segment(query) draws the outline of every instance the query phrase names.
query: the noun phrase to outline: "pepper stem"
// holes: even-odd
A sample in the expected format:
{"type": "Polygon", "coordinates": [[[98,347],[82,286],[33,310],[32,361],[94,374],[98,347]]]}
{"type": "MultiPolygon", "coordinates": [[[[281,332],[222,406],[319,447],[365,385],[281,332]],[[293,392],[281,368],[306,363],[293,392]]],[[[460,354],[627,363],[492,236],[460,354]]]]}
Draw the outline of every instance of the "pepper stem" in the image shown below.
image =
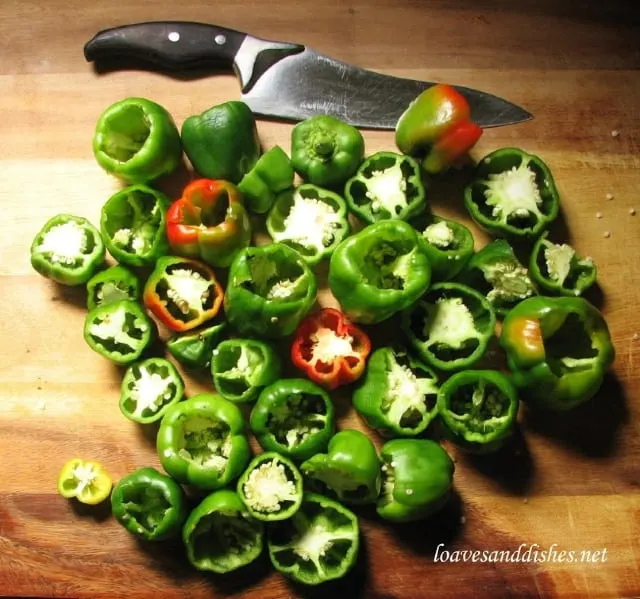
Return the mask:
{"type": "Polygon", "coordinates": [[[333,136],[324,132],[321,132],[316,135],[313,140],[313,147],[315,154],[324,159],[329,159],[333,154],[335,146],[335,142],[333,136]]]}

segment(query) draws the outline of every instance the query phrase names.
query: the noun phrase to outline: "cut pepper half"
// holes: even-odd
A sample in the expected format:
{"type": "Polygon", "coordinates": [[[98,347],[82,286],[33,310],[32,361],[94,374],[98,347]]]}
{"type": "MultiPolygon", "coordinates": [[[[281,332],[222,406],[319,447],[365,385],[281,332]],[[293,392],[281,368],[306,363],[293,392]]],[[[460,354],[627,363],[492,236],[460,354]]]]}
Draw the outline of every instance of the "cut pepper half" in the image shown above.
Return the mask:
{"type": "Polygon", "coordinates": [[[225,322],[207,326],[181,334],[174,335],[166,342],[166,347],[169,352],[177,361],[186,366],[195,369],[208,367],[210,365],[213,353],[225,332],[227,326],[225,322]]]}
{"type": "Polygon", "coordinates": [[[91,310],[102,304],[110,303],[114,301],[127,300],[137,301],[141,300],[142,291],[139,279],[128,269],[120,264],[106,269],[94,275],[87,283],[87,309],[91,310]]]}
{"type": "Polygon", "coordinates": [[[427,225],[421,227],[424,252],[427,256],[432,269],[432,280],[435,282],[453,279],[464,267],[472,256],[474,251],[474,239],[470,230],[459,222],[434,216],[427,225]]]}
{"type": "Polygon", "coordinates": [[[94,505],[101,503],[109,497],[112,487],[112,480],[100,464],[94,461],[86,461],[79,458],[75,458],[68,461],[63,467],[60,473],[57,484],[58,492],[65,498],[74,498],[83,504],[94,505]]]}

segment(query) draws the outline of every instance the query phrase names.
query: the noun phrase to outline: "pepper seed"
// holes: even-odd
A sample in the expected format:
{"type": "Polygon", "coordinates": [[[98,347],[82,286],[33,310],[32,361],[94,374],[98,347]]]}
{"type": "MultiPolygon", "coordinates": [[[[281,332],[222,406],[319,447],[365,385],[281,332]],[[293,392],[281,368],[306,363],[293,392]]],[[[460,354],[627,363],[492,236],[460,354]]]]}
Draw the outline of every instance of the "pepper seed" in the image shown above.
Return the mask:
{"type": "Polygon", "coordinates": [[[612,234],[608,231],[605,231],[603,234],[603,235],[605,238],[609,238],[611,235],[612,234]]]}
{"type": "Polygon", "coordinates": [[[633,216],[636,214],[636,210],[634,208],[630,208],[629,210],[629,214],[633,216]]]}
{"type": "Polygon", "coordinates": [[[602,212],[597,212],[596,214],[596,218],[601,219],[603,216],[602,212]]]}
{"type": "Polygon", "coordinates": [[[605,197],[606,197],[606,200],[613,200],[614,197],[613,194],[609,193],[607,193],[605,197]]]}
{"type": "Polygon", "coordinates": [[[619,135],[619,131],[617,130],[612,130],[611,132],[611,136],[614,138],[618,137],[619,135]]]}

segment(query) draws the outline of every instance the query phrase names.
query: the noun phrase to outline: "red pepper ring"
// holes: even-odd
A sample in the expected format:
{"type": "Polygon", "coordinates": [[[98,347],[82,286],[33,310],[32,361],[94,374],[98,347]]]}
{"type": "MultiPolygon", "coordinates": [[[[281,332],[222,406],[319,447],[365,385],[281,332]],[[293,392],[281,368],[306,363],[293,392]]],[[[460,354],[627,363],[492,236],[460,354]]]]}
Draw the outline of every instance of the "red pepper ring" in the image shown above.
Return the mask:
{"type": "Polygon", "coordinates": [[[371,351],[371,343],[367,334],[348,320],[339,310],[325,308],[305,318],[297,328],[291,350],[291,357],[294,365],[304,371],[309,379],[328,390],[332,390],[340,386],[357,380],[364,372],[367,358],[371,351]]]}

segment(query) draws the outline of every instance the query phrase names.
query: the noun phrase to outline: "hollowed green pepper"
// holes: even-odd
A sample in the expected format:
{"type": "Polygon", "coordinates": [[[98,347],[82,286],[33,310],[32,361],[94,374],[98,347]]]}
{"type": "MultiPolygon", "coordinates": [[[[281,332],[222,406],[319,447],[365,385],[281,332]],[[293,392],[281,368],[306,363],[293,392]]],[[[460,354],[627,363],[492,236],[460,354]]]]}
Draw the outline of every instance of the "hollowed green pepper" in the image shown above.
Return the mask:
{"type": "Polygon", "coordinates": [[[426,202],[425,190],[421,180],[420,168],[417,162],[408,156],[382,150],[369,157],[361,164],[356,175],[347,181],[345,188],[345,197],[350,209],[368,224],[387,219],[398,219],[406,221],[424,210],[426,202]]]}
{"type": "Polygon", "coordinates": [[[238,253],[230,268],[229,278],[224,298],[224,306],[226,317],[241,335],[275,338],[287,336],[294,332],[299,323],[309,311],[316,299],[317,287],[316,277],[304,260],[296,251],[282,244],[273,244],[246,248],[238,253]]]}
{"type": "Polygon", "coordinates": [[[452,279],[462,270],[474,253],[474,239],[470,230],[459,222],[439,217],[433,216],[428,224],[420,227],[422,241],[424,246],[423,250],[427,257],[431,266],[433,283],[452,279]]]}
{"type": "Polygon", "coordinates": [[[435,373],[401,347],[381,347],[374,352],[369,360],[363,384],[357,388],[353,395],[353,406],[369,425],[385,436],[413,436],[423,433],[437,414],[436,405],[438,390],[438,382],[435,373]]]}
{"type": "Polygon", "coordinates": [[[402,328],[417,355],[430,365],[440,370],[451,371],[467,368],[478,361],[484,354],[489,340],[493,335],[496,322],[494,310],[485,296],[467,286],[457,283],[439,283],[432,286],[427,293],[402,314],[402,328]]]}
{"type": "Polygon", "coordinates": [[[471,452],[486,453],[499,449],[514,430],[519,404],[517,391],[508,377],[500,372],[491,370],[466,370],[452,375],[442,386],[438,395],[438,410],[445,428],[445,434],[458,446],[471,452]]]}
{"type": "Polygon", "coordinates": [[[242,414],[236,406],[219,395],[211,393],[203,393],[173,405],[165,412],[157,437],[157,449],[162,466],[168,474],[183,484],[190,484],[201,489],[212,490],[224,487],[241,474],[250,459],[250,450],[245,430],[242,414]]]}
{"type": "Polygon", "coordinates": [[[305,493],[301,507],[291,518],[271,524],[268,529],[267,543],[271,562],[276,570],[296,582],[308,585],[316,585],[343,577],[356,564],[359,547],[359,527],[356,515],[338,502],[314,493],[305,493]]]}
{"type": "Polygon", "coordinates": [[[279,195],[269,213],[266,223],[267,230],[274,241],[287,245],[299,252],[307,263],[313,265],[330,256],[338,245],[350,232],[346,203],[338,194],[311,184],[304,184],[279,195]]]}
{"type": "Polygon", "coordinates": [[[347,238],[338,246],[331,257],[328,280],[330,288],[345,314],[354,322],[369,324],[381,322],[414,303],[426,290],[430,284],[431,270],[428,259],[414,229],[407,223],[397,220],[386,220],[368,226],[358,233],[347,238]]]}
{"type": "Polygon", "coordinates": [[[213,352],[220,341],[223,334],[226,328],[226,323],[220,323],[214,325],[201,328],[182,334],[177,334],[168,339],[166,343],[167,351],[179,362],[188,367],[196,369],[208,367],[211,362],[213,352]]]}
{"type": "Polygon", "coordinates": [[[238,481],[237,488],[238,493],[250,514],[258,520],[270,522],[288,519],[298,510],[302,502],[303,494],[303,481],[301,473],[292,461],[274,452],[263,452],[252,460],[238,481]]]}
{"type": "Polygon", "coordinates": [[[99,231],[85,218],[67,214],[58,214],[47,221],[35,237],[32,243],[30,251],[30,261],[34,270],[43,276],[64,285],[74,286],[85,284],[96,272],[104,262],[105,256],[105,247],[99,231]]]}
{"type": "Polygon", "coordinates": [[[133,421],[145,424],[155,422],[161,419],[169,407],[182,399],[184,392],[184,381],[173,364],[164,358],[154,357],[129,366],[122,380],[121,388],[120,409],[124,416],[133,421]]]}
{"type": "Polygon", "coordinates": [[[465,206],[476,223],[491,234],[500,237],[535,238],[555,220],[559,212],[559,195],[551,172],[546,164],[537,156],[529,154],[518,148],[502,148],[491,153],[481,160],[476,168],[472,182],[465,188],[465,206]]]}
{"type": "Polygon", "coordinates": [[[556,410],[567,410],[585,402],[595,395],[602,383],[605,373],[615,359],[615,351],[606,322],[601,313],[585,299],[578,297],[534,297],[523,301],[510,311],[503,323],[500,342],[506,352],[508,365],[513,374],[512,379],[525,400],[536,406],[556,410]]]}
{"type": "Polygon", "coordinates": [[[270,210],[278,194],[293,187],[295,173],[290,159],[281,147],[276,145],[263,154],[252,169],[243,177],[237,186],[243,195],[245,207],[250,211],[257,214],[263,214],[270,210]]]}
{"type": "Polygon", "coordinates": [[[249,515],[242,501],[236,492],[228,489],[222,489],[213,492],[191,511],[183,527],[182,536],[189,562],[198,570],[222,574],[234,571],[249,564],[259,557],[262,552],[264,544],[264,525],[249,515]]]}
{"type": "Polygon", "coordinates": [[[186,500],[180,485],[171,478],[150,467],[142,467],[120,480],[113,490],[111,497],[112,512],[118,522],[131,534],[147,541],[162,541],[179,535],[188,512],[186,500]]]}
{"type": "Polygon", "coordinates": [[[106,304],[115,301],[128,299],[135,301],[141,300],[142,288],[139,279],[128,269],[121,265],[115,265],[95,274],[87,283],[87,309],[91,310],[102,304],[106,304]]]}
{"type": "Polygon", "coordinates": [[[258,442],[264,450],[276,452],[297,461],[304,461],[317,453],[326,449],[335,429],[335,422],[333,405],[327,393],[320,387],[305,379],[283,379],[264,388],[250,414],[250,427],[258,442]]]}
{"type": "Polygon", "coordinates": [[[316,115],[300,122],[293,127],[291,138],[291,158],[294,169],[304,181],[316,185],[333,188],[340,186],[355,173],[364,155],[364,138],[358,129],[334,117],[327,115],[316,115]]]}
{"type": "Polygon", "coordinates": [[[469,286],[485,295],[492,306],[497,315],[503,316],[514,306],[521,301],[536,294],[536,291],[527,270],[516,257],[510,243],[503,239],[499,239],[490,243],[473,255],[462,272],[458,276],[456,280],[469,286]]]}
{"type": "Polygon", "coordinates": [[[546,291],[555,294],[570,296],[579,296],[594,284],[597,278],[597,270],[596,266],[591,258],[581,258],[569,244],[555,244],[547,239],[548,232],[544,232],[535,243],[531,253],[529,266],[531,277],[535,282],[546,291]]]}
{"type": "Polygon", "coordinates": [[[384,444],[380,451],[382,478],[381,494],[377,502],[377,512],[383,519],[395,522],[410,522],[424,519],[441,509],[449,499],[455,468],[454,464],[447,452],[437,442],[427,439],[395,439],[384,444]]]}
{"type": "Polygon", "coordinates": [[[279,379],[282,368],[281,361],[273,347],[259,340],[234,338],[221,342],[214,351],[211,363],[211,370],[215,388],[225,398],[234,402],[250,402],[255,400],[263,388],[279,379]]]}
{"type": "Polygon", "coordinates": [[[310,489],[323,494],[334,495],[343,503],[352,504],[361,504],[374,503],[379,495],[381,482],[380,466],[376,449],[371,440],[362,432],[350,429],[341,431],[334,435],[329,443],[327,454],[319,453],[304,462],[300,468],[310,489]]]}
{"type": "Polygon", "coordinates": [[[166,212],[171,200],[162,193],[145,185],[134,185],[121,190],[109,198],[102,208],[101,215],[101,231],[106,247],[114,258],[120,263],[136,267],[149,266],[153,265],[159,257],[167,254],[169,247],[166,230],[166,212]]]}

